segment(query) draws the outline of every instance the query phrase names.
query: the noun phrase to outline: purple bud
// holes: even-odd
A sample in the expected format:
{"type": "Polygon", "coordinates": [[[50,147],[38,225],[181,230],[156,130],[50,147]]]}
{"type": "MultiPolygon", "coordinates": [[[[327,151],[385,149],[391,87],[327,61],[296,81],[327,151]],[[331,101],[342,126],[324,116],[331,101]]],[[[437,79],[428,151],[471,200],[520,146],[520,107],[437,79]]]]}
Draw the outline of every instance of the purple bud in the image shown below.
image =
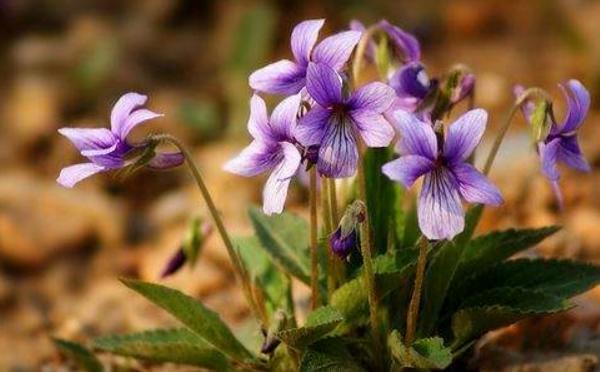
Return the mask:
{"type": "Polygon", "coordinates": [[[319,146],[317,145],[311,145],[306,148],[304,154],[304,158],[307,162],[307,168],[309,168],[313,165],[317,164],[319,151],[319,146]]]}
{"type": "Polygon", "coordinates": [[[457,87],[453,90],[450,98],[452,103],[454,104],[459,102],[472,93],[475,85],[475,75],[471,73],[467,73],[462,75],[461,79],[457,87]]]}
{"type": "Polygon", "coordinates": [[[186,256],[183,249],[179,248],[176,252],[169,260],[165,266],[160,276],[161,278],[165,278],[172,275],[178,271],[185,264],[186,260],[186,256]]]}
{"type": "Polygon", "coordinates": [[[349,234],[345,235],[342,234],[342,228],[340,225],[334,233],[330,238],[330,246],[333,252],[339,257],[343,259],[347,257],[356,246],[357,246],[358,240],[356,229],[352,229],[349,234]]]}

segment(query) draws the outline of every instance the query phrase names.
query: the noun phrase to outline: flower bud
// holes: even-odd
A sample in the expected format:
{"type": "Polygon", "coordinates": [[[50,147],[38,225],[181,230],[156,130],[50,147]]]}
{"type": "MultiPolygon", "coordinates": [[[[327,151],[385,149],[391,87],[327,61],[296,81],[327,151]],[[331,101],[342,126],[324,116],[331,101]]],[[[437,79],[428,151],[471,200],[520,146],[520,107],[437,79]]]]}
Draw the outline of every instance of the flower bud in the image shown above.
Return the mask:
{"type": "Polygon", "coordinates": [[[364,203],[360,201],[355,201],[349,206],[348,206],[337,228],[330,238],[330,246],[333,252],[340,258],[346,258],[357,245],[359,241],[357,230],[359,224],[364,222],[366,210],[364,203]]]}
{"type": "Polygon", "coordinates": [[[279,332],[284,329],[287,322],[287,318],[285,312],[279,308],[273,315],[273,319],[271,325],[268,330],[265,331],[263,327],[263,335],[266,337],[261,347],[261,353],[265,354],[269,354],[273,353],[281,341],[276,335],[279,332]]]}

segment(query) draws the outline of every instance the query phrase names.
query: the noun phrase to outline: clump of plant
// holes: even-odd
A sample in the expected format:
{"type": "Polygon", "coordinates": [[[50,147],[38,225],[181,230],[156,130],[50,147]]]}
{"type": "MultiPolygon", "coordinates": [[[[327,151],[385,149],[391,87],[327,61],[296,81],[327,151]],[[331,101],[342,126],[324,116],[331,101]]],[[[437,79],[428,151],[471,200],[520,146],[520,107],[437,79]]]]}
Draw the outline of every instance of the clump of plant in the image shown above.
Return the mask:
{"type": "MultiPolygon", "coordinates": [[[[549,94],[538,88],[515,88],[516,99],[480,171],[472,164],[487,123],[487,111],[474,107],[475,74],[460,64],[437,78],[430,78],[420,58],[420,45],[412,35],[384,21],[367,28],[354,21],[350,29],[317,41],[324,20],[307,20],[295,26],[291,38],[292,60],[282,60],[255,71],[248,80],[253,91],[248,128],[253,141],[225,166],[226,171],[249,177],[268,172],[262,210],[251,206],[248,211],[255,232],[252,236],[230,237],[190,154],[178,140],[167,134],[152,135],[140,143],[129,143],[126,136],[135,125],[160,116],[142,107],[147,97],[129,92],[116,103],[111,116],[111,129],[60,129],[90,162],[64,168],[57,182],[69,187],[95,173],[117,169],[126,174],[143,167],[162,169],[188,164],[230,257],[235,273],[261,334],[238,336],[214,313],[197,300],[163,285],[123,278],[123,283],[177,318],[183,327],[104,337],[94,340],[92,348],[155,362],[171,362],[221,370],[381,371],[401,368],[444,369],[487,332],[525,318],[564,311],[574,306],[569,299],[600,282],[600,268],[583,263],[552,259],[509,259],[555,233],[559,227],[512,229],[473,236],[485,205],[502,204],[501,192],[487,177],[512,117],[521,110],[531,129],[533,149],[540,155],[542,173],[549,179],[560,204],[558,162],[583,171],[590,170],[577,144],[577,131],[589,110],[590,96],[581,83],[573,79],[561,87],[568,104],[564,119],[556,120],[549,94]],[[308,173],[310,221],[283,211],[288,187],[293,177],[308,173]],[[311,289],[310,304],[295,310],[291,280],[302,282],[311,289]],[[261,96],[268,94],[285,97],[270,112],[261,96]],[[156,147],[164,143],[176,146],[177,152],[160,153],[156,147]],[[416,202],[411,191],[419,178],[423,181],[416,202]],[[465,106],[466,110],[451,122],[449,115],[465,106]],[[297,314],[307,314],[301,323],[297,314]]],[[[183,246],[163,272],[172,275],[185,261],[194,262],[205,230],[195,221],[183,246]]],[[[79,345],[59,340],[57,345],[91,369],[100,368],[91,353],[79,345]]]]}

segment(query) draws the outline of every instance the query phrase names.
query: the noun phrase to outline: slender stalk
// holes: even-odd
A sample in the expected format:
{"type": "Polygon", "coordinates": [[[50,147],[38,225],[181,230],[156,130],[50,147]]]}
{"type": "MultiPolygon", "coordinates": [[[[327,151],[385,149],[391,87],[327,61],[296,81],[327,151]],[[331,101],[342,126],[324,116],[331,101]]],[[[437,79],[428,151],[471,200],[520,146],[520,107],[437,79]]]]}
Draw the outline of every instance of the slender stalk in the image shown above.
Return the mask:
{"type": "Polygon", "coordinates": [[[420,305],[421,299],[422,289],[425,270],[427,258],[428,244],[427,240],[425,238],[421,237],[419,241],[419,254],[417,264],[415,279],[412,296],[409,305],[406,324],[406,329],[405,342],[407,346],[410,346],[414,340],[416,331],[420,305]]]}
{"type": "Polygon", "coordinates": [[[373,25],[366,30],[363,34],[357,46],[352,63],[352,75],[355,86],[359,83],[358,79],[360,72],[362,68],[362,64],[368,43],[371,38],[379,29],[378,25],[373,25]]]}
{"type": "Polygon", "coordinates": [[[310,214],[310,235],[311,257],[311,308],[316,309],[319,305],[320,300],[319,297],[319,279],[318,256],[318,245],[317,236],[318,232],[317,211],[317,176],[315,167],[312,167],[309,172],[310,182],[309,194],[310,214]]]}
{"type": "Polygon", "coordinates": [[[332,222],[332,226],[335,227],[339,222],[339,218],[337,197],[337,193],[335,179],[331,178],[327,178],[330,205],[332,222]]]}
{"type": "Polygon", "coordinates": [[[337,273],[336,261],[332,251],[329,247],[329,238],[333,232],[333,222],[331,214],[331,207],[329,195],[326,191],[328,187],[328,179],[323,177],[321,182],[322,198],[322,214],[325,227],[325,239],[327,239],[327,253],[328,257],[327,280],[328,298],[330,299],[336,287],[337,273]]]}

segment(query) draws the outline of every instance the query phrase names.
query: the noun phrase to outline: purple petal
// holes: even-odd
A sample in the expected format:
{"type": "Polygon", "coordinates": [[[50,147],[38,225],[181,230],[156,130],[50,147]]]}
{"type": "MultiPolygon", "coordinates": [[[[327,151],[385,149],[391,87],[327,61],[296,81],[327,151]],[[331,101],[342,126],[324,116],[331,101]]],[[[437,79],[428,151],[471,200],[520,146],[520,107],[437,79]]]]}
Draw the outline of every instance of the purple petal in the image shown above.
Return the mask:
{"type": "Polygon", "coordinates": [[[304,146],[317,145],[321,143],[332,116],[332,112],[318,105],[316,105],[307,112],[300,120],[294,131],[294,138],[304,146]]]}
{"type": "Polygon", "coordinates": [[[266,182],[263,194],[263,212],[268,215],[275,213],[282,213],[285,202],[290,181],[292,177],[297,171],[301,161],[301,156],[299,152],[293,144],[285,142],[280,143],[283,154],[283,158],[273,171],[266,182]]]}
{"type": "Polygon", "coordinates": [[[575,136],[570,136],[568,137],[561,137],[560,145],[559,148],[558,159],[566,164],[570,167],[584,172],[588,172],[592,169],[586,160],[585,160],[575,136]]]}
{"type": "Polygon", "coordinates": [[[422,189],[419,197],[418,208],[418,216],[419,226],[423,234],[429,239],[438,240],[445,239],[449,240],[464,230],[464,212],[462,208],[459,192],[453,176],[446,170],[442,168],[426,174],[425,176],[422,189]]]}
{"type": "Polygon", "coordinates": [[[306,68],[288,60],[282,60],[268,65],[252,73],[249,78],[249,84],[253,90],[266,93],[288,95],[298,93],[305,85],[305,80],[306,68]]]}
{"type": "Polygon", "coordinates": [[[358,152],[357,145],[350,126],[340,122],[331,121],[327,126],[326,131],[319,149],[318,170],[323,176],[334,178],[343,178],[352,176],[356,170],[358,158],[358,152]]]}
{"type": "Polygon", "coordinates": [[[317,40],[319,32],[325,21],[324,19],[319,19],[317,20],[310,20],[304,21],[295,26],[292,32],[291,39],[291,45],[292,51],[297,62],[301,64],[306,65],[310,59],[311,52],[317,40]]]}
{"type": "Polygon", "coordinates": [[[292,140],[294,131],[297,123],[297,117],[301,101],[301,95],[299,92],[298,94],[288,97],[279,103],[272,112],[270,123],[273,131],[279,141],[285,140],[289,141],[292,140]]]}
{"type": "Polygon", "coordinates": [[[444,156],[451,162],[463,160],[469,157],[481,140],[486,127],[487,117],[487,112],[482,109],[475,109],[467,112],[460,117],[452,124],[449,127],[444,146],[444,156]]]}
{"type": "Polygon", "coordinates": [[[186,257],[185,253],[183,249],[178,249],[172,257],[170,258],[160,274],[160,278],[164,279],[165,278],[172,275],[178,271],[183,267],[186,262],[186,257]]]}
{"type": "Polygon", "coordinates": [[[255,93],[250,100],[250,117],[247,125],[249,132],[254,139],[263,141],[264,142],[273,140],[272,131],[269,124],[269,120],[266,105],[263,99],[255,93]]]}
{"type": "Polygon", "coordinates": [[[57,182],[61,185],[68,188],[72,188],[76,184],[82,180],[95,174],[107,170],[104,166],[92,163],[82,163],[63,168],[60,173],[59,177],[57,178],[57,182]]]}
{"type": "Polygon", "coordinates": [[[102,149],[96,149],[82,150],[81,153],[84,156],[89,158],[92,157],[96,157],[110,154],[115,151],[119,143],[115,142],[112,146],[102,149]]]}
{"type": "Polygon", "coordinates": [[[590,105],[590,95],[586,88],[577,80],[570,80],[566,83],[567,87],[560,85],[568,104],[567,113],[562,125],[559,129],[560,133],[567,134],[577,129],[583,122],[588,112],[590,105]]]}
{"type": "Polygon", "coordinates": [[[378,82],[374,82],[363,86],[353,92],[347,104],[354,110],[369,110],[378,113],[383,113],[390,107],[394,100],[395,96],[394,90],[388,85],[378,82]]]}
{"type": "Polygon", "coordinates": [[[132,111],[144,105],[147,100],[147,96],[132,92],[122,95],[113,107],[111,114],[111,131],[120,138],[124,138],[127,136],[123,134],[123,127],[125,124],[127,119],[132,111]]]}
{"type": "Polygon", "coordinates": [[[111,131],[105,128],[70,128],[66,127],[58,130],[59,133],[69,139],[80,152],[91,150],[102,150],[110,148],[116,143],[115,137],[111,131]]]}
{"type": "Polygon", "coordinates": [[[400,154],[405,155],[419,155],[428,158],[433,161],[437,158],[438,152],[436,136],[431,125],[418,119],[415,115],[401,110],[398,110],[392,114],[396,128],[400,135],[400,138],[397,144],[397,149],[400,154]]]}
{"type": "Polygon", "coordinates": [[[345,64],[348,60],[354,48],[359,41],[363,33],[359,31],[344,31],[326,38],[317,45],[313,51],[312,58],[313,62],[325,64],[336,71],[342,69],[345,64]]]}
{"type": "Polygon", "coordinates": [[[159,114],[146,109],[139,109],[132,112],[125,120],[121,128],[120,137],[123,142],[128,134],[138,125],[148,120],[149,120],[164,116],[163,114],[159,114]]]}
{"type": "Polygon", "coordinates": [[[412,62],[404,65],[393,74],[389,79],[389,83],[399,97],[404,98],[411,97],[420,100],[425,98],[429,92],[431,84],[431,82],[422,64],[418,62],[412,62]]]}
{"type": "Polygon", "coordinates": [[[487,177],[486,177],[471,165],[467,163],[461,163],[457,164],[454,164],[451,169],[459,186],[460,193],[465,200],[472,203],[478,203],[492,205],[499,205],[503,203],[503,199],[497,187],[491,183],[487,177]]]}
{"type": "Polygon", "coordinates": [[[382,20],[379,24],[382,29],[387,33],[390,39],[404,56],[406,62],[420,60],[420,45],[416,37],[391,24],[387,20],[382,20]]]}
{"type": "Polygon", "coordinates": [[[337,72],[327,65],[318,63],[310,63],[307,70],[306,85],[307,90],[313,99],[323,107],[327,107],[342,102],[342,78],[337,72]]]}
{"type": "Polygon", "coordinates": [[[472,93],[475,86],[476,79],[474,74],[470,73],[466,73],[461,76],[460,81],[457,87],[454,88],[451,95],[450,100],[454,105],[459,102],[472,93]]]}
{"type": "Polygon", "coordinates": [[[538,149],[542,166],[542,173],[551,181],[557,181],[560,177],[557,167],[558,156],[560,144],[560,140],[561,139],[557,138],[547,143],[540,142],[538,145],[538,149]]]}
{"type": "Polygon", "coordinates": [[[238,156],[228,162],[224,166],[225,171],[247,177],[255,176],[272,168],[282,159],[278,154],[278,144],[274,143],[266,143],[255,140],[248,145],[238,156]]]}
{"type": "Polygon", "coordinates": [[[178,166],[182,164],[185,160],[184,155],[180,152],[170,152],[168,153],[157,153],[150,161],[146,166],[151,169],[159,170],[163,170],[173,168],[178,166]]]}
{"type": "Polygon", "coordinates": [[[395,133],[392,127],[382,114],[367,110],[358,110],[350,112],[350,114],[355,124],[357,129],[364,141],[367,147],[386,147],[390,144],[394,137],[395,133]]]}
{"type": "Polygon", "coordinates": [[[435,164],[427,158],[416,155],[405,155],[383,165],[382,170],[383,173],[392,180],[402,183],[407,188],[411,187],[418,178],[434,169],[435,164]]]}

